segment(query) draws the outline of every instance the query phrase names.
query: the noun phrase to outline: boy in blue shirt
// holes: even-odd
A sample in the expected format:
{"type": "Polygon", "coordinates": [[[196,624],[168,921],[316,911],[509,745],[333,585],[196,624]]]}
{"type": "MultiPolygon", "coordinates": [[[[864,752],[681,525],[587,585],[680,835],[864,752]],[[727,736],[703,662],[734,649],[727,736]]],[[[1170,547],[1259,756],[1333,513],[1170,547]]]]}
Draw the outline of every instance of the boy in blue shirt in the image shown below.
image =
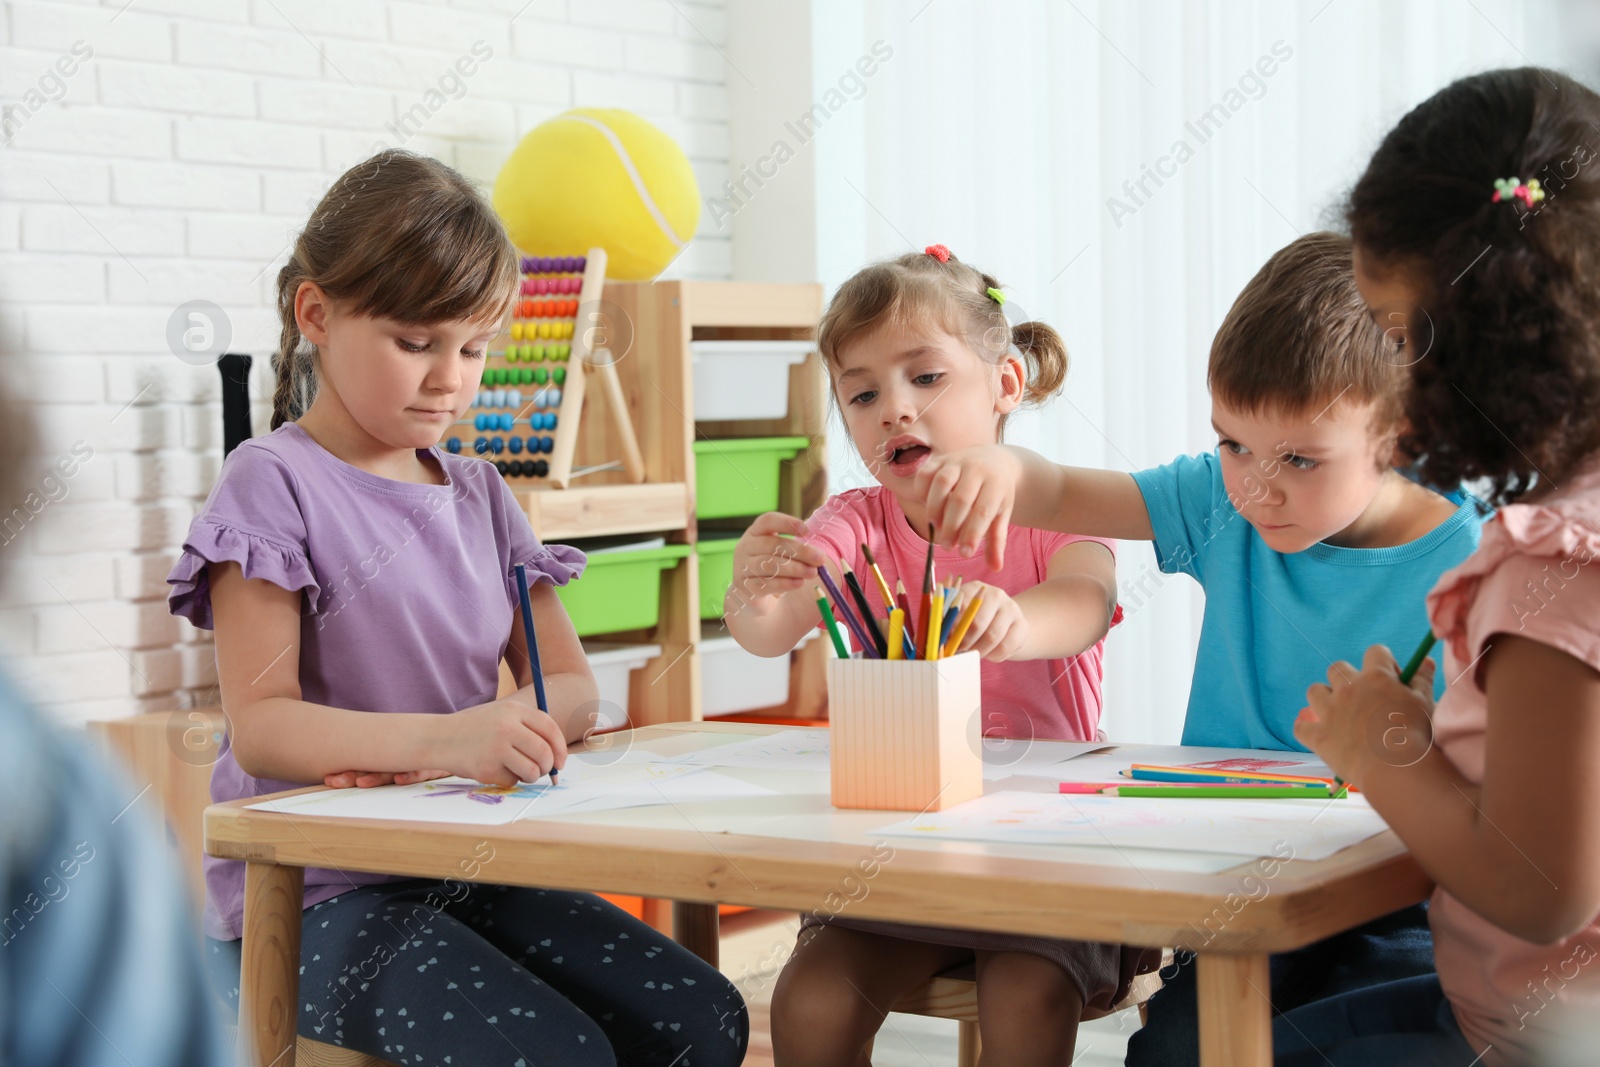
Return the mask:
{"type": "MultiPolygon", "coordinates": [[[[1423,598],[1439,576],[1474,551],[1483,519],[1474,500],[1459,493],[1447,498],[1395,471],[1409,356],[1373,321],[1354,283],[1349,238],[1319,232],[1301,238],[1275,254],[1240,294],[1213,341],[1207,374],[1217,449],[1135,474],[1059,466],[1023,449],[993,446],[928,458],[917,475],[941,544],[970,553],[983,546],[992,566],[1000,565],[1007,523],[1093,536],[1152,541],[1163,572],[1187,572],[1204,586],[1206,601],[1183,738],[1187,745],[1299,749],[1292,728],[1310,687],[1339,659],[1356,662],[1370,644],[1383,643],[1403,655],[1429,631],[1423,598]]],[[[1419,905],[1272,961],[1272,999],[1275,1013],[1336,993],[1433,970],[1425,913],[1419,905]]],[[[1198,1048],[1192,968],[1182,966],[1150,1003],[1148,1024],[1129,1043],[1129,1067],[1196,1063],[1198,1048]]],[[[1442,668],[1437,674],[1436,697],[1446,684],[1442,668]]]]}

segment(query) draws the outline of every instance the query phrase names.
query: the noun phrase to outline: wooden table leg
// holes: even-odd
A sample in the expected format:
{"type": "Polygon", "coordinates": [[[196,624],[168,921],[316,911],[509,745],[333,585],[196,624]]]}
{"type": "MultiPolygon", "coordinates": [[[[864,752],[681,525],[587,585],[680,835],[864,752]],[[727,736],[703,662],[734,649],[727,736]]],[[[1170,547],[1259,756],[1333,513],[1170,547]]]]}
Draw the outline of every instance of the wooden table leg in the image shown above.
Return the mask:
{"type": "Polygon", "coordinates": [[[304,868],[261,862],[246,862],[239,1028],[240,1042],[245,1050],[243,1062],[260,1067],[294,1067],[298,1008],[298,988],[304,877],[304,868]]]}
{"type": "Polygon", "coordinates": [[[713,967],[719,967],[719,909],[717,905],[682,902],[673,902],[674,939],[713,967]]]}
{"type": "Polygon", "coordinates": [[[1198,1012],[1201,1067],[1272,1067],[1272,1047],[1269,960],[1268,954],[1231,955],[1204,952],[1197,957],[1198,1012]]]}

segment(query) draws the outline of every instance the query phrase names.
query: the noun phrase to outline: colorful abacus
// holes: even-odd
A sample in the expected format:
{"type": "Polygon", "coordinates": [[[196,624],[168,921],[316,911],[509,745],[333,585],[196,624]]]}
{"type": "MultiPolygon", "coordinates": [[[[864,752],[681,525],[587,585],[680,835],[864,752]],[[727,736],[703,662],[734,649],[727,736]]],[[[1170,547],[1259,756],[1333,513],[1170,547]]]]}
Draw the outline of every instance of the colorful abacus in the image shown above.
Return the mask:
{"type": "Polygon", "coordinates": [[[598,258],[593,285],[597,290],[603,277],[603,257],[523,257],[520,293],[502,349],[490,352],[473,410],[459,423],[477,432],[470,442],[453,435],[445,443],[449,451],[458,453],[466,449],[491,460],[503,476],[545,478],[550,474],[550,460],[532,457],[554,453],[578,312],[587,284],[591,259],[598,258]]]}

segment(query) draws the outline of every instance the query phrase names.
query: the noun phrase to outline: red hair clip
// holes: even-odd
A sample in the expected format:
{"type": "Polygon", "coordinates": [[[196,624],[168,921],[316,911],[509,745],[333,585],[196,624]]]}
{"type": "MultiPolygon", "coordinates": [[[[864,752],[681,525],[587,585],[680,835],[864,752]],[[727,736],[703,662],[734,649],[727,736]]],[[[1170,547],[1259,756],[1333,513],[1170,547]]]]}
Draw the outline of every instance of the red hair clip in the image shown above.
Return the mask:
{"type": "Polygon", "coordinates": [[[945,246],[941,244],[928,245],[925,249],[925,254],[935,257],[942,263],[947,263],[951,255],[950,250],[945,246]]]}

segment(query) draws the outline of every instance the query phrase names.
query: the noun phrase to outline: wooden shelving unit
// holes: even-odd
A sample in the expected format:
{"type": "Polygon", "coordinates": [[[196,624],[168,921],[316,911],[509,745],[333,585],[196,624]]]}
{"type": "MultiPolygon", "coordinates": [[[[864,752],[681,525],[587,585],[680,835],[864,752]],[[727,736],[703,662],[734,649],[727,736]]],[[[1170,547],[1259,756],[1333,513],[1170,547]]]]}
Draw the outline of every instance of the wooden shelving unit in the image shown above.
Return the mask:
{"type": "MultiPolygon", "coordinates": [[[[604,328],[611,335],[594,345],[613,348],[623,393],[646,464],[646,482],[631,485],[621,470],[602,470],[584,475],[569,489],[518,489],[531,523],[540,540],[560,541],[617,534],[656,533],[677,544],[695,544],[701,530],[695,516],[695,441],[725,437],[806,436],[811,444],[785,466],[780,489],[780,509],[804,517],[821,504],[826,494],[826,377],[815,354],[791,368],[788,414],[782,419],[695,422],[692,341],[725,339],[812,340],[821,309],[821,285],[693,281],[651,283],[606,283],[602,299],[613,321],[604,328]],[[614,347],[632,332],[626,352],[614,347]]],[[[663,575],[661,618],[654,630],[605,638],[659,644],[663,652],[631,677],[630,716],[634,726],[701,719],[699,580],[698,557],[692,553],[663,575]]],[[[619,459],[605,412],[595,407],[610,402],[604,391],[590,390],[585,396],[574,463],[578,469],[619,459]]],[[[812,641],[795,654],[790,703],[768,711],[803,716],[814,715],[820,701],[820,642],[812,641]]],[[[739,528],[749,520],[707,522],[706,527],[739,528]]]]}

